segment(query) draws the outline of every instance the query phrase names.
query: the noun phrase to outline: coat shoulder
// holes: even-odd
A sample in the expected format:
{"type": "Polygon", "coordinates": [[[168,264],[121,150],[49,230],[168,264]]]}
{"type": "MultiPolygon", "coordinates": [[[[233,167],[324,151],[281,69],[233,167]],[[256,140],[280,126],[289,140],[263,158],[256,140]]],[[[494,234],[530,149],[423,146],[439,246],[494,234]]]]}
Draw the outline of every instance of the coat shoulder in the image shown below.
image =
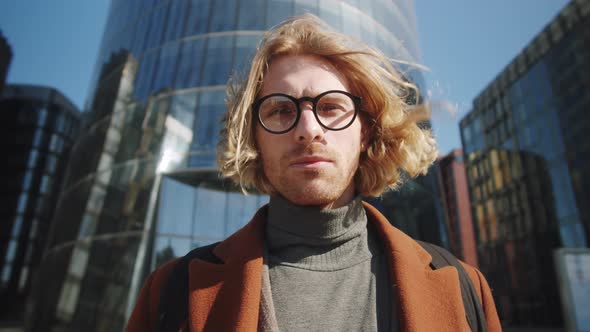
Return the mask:
{"type": "Polygon", "coordinates": [[[161,290],[172,271],[179,260],[179,257],[162,265],[155,270],[148,276],[141,289],[132,313],[125,329],[126,332],[155,331],[157,325],[158,309],[161,290]]]}

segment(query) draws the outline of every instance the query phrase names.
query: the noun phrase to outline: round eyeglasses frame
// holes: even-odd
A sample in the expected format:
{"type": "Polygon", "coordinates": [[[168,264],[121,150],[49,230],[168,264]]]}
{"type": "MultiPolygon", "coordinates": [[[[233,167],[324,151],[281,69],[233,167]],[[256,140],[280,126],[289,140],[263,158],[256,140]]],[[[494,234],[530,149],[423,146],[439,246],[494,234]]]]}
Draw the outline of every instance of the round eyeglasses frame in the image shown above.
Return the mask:
{"type": "Polygon", "coordinates": [[[267,95],[255,101],[253,105],[253,114],[256,118],[259,124],[267,131],[274,134],[283,134],[288,132],[294,128],[298,123],[301,116],[301,109],[300,104],[305,101],[312,102],[312,111],[317,121],[323,128],[334,131],[344,130],[353,124],[361,107],[361,97],[349,93],[345,91],[337,90],[328,90],[314,97],[305,96],[300,98],[296,98],[287,94],[277,93],[267,95]],[[316,110],[317,103],[321,98],[330,93],[339,93],[348,96],[354,102],[354,113],[352,118],[349,123],[341,128],[334,129],[327,126],[320,120],[316,110]],[[266,100],[272,97],[276,97],[277,96],[285,97],[294,102],[297,107],[297,115],[292,125],[285,130],[277,131],[272,130],[265,126],[260,116],[259,109],[262,103],[266,100]]]}

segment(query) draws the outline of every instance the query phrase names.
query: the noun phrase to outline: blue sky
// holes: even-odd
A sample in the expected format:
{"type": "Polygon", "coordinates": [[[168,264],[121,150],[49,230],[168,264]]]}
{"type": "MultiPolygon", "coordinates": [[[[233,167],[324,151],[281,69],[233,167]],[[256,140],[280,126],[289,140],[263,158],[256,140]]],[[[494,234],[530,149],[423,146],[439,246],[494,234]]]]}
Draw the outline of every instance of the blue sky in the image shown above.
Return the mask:
{"type": "MultiPolygon", "coordinates": [[[[447,109],[433,109],[433,125],[442,155],[461,145],[459,135],[458,120],[470,110],[472,101],[550,20],[567,4],[567,0],[504,0],[484,1],[462,0],[415,0],[416,12],[422,57],[421,62],[431,69],[425,74],[432,101],[453,105],[454,112],[447,109]]],[[[26,0],[12,1],[0,1],[0,29],[8,40],[14,54],[7,81],[11,83],[22,83],[52,86],[61,91],[80,107],[84,106],[105,23],[110,0],[26,0]]]]}

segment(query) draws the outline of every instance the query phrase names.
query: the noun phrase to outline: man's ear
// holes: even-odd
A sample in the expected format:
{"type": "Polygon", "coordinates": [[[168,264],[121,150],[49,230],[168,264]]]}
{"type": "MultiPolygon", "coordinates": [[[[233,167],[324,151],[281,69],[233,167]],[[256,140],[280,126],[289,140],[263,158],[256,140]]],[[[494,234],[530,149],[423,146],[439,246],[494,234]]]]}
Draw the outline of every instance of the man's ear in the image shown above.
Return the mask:
{"type": "Polygon", "coordinates": [[[371,140],[372,135],[372,131],[374,127],[374,121],[372,118],[368,117],[366,118],[362,118],[361,125],[361,152],[366,152],[369,146],[369,144],[371,140]]]}

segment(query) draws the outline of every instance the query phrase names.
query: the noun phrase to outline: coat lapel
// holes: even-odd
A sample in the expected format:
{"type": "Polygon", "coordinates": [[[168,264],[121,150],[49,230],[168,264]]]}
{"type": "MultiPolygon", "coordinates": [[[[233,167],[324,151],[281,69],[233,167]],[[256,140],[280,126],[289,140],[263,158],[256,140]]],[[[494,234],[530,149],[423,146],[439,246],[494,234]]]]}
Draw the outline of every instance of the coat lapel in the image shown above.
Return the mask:
{"type": "Polygon", "coordinates": [[[261,208],[250,222],[243,228],[218,245],[214,250],[214,254],[222,260],[224,264],[215,264],[196,259],[189,264],[189,323],[191,331],[256,331],[257,327],[261,287],[263,259],[264,224],[266,220],[266,208],[261,208]]]}
{"type": "MultiPolygon", "coordinates": [[[[215,264],[196,259],[189,264],[189,285],[191,292],[189,298],[189,323],[191,331],[257,331],[260,300],[263,260],[264,226],[266,220],[267,210],[264,206],[245,227],[218,245],[213,253],[225,263],[215,264]]],[[[391,225],[384,216],[369,204],[363,202],[369,221],[375,225],[382,238],[388,257],[398,302],[398,307],[401,331],[469,331],[464,311],[457,271],[452,266],[432,271],[429,265],[432,258],[418,243],[391,225]]]]}
{"type": "Polygon", "coordinates": [[[387,251],[396,294],[398,298],[398,307],[401,331],[470,331],[465,315],[459,284],[458,273],[454,267],[447,267],[436,270],[432,270],[429,265],[432,258],[418,243],[391,225],[387,219],[371,205],[363,203],[367,212],[368,219],[376,226],[381,236],[387,251]]]}

